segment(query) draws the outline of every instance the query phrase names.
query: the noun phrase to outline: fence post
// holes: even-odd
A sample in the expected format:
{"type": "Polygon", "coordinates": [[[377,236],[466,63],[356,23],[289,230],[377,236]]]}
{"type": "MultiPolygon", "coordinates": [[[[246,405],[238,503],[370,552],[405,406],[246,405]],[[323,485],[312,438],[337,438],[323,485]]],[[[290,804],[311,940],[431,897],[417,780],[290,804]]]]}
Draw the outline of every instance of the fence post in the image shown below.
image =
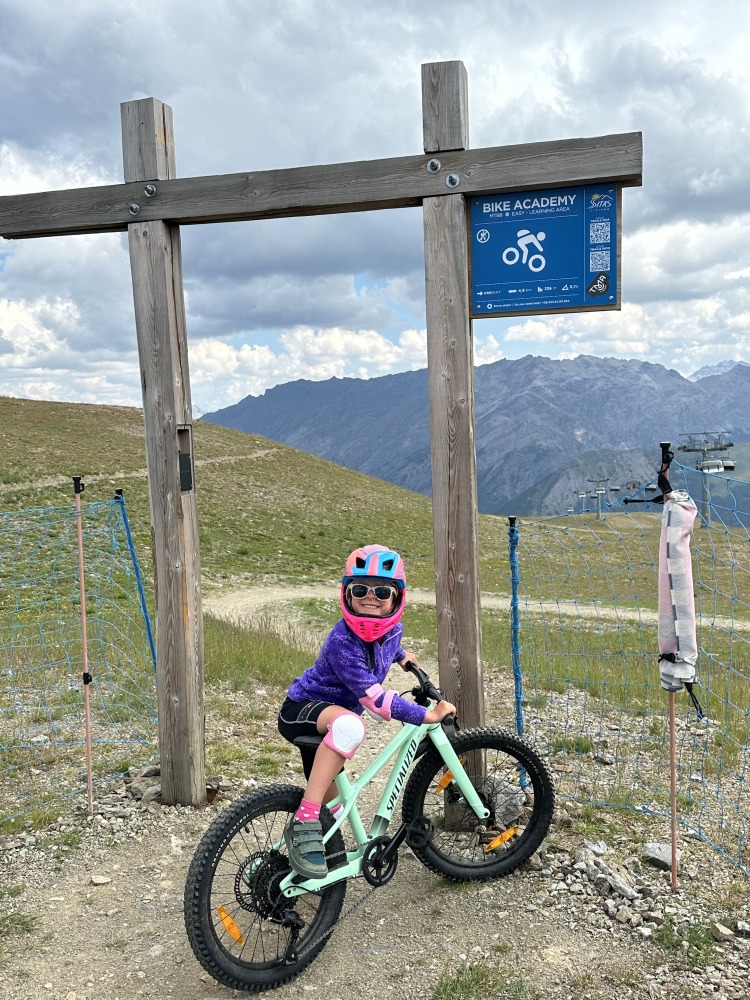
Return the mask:
{"type": "Polygon", "coordinates": [[[148,609],[144,586],[127,513],[125,503],[123,489],[119,488],[115,490],[115,500],[120,507],[128,548],[133,565],[141,609],[145,623],[154,669],[156,669],[156,651],[150,615],[148,609]]]}
{"type": "Polygon", "coordinates": [[[509,517],[509,559],[511,578],[510,620],[511,624],[511,651],[514,682],[516,726],[518,735],[523,736],[524,732],[524,725],[522,701],[523,697],[523,683],[520,658],[520,623],[518,594],[519,588],[518,551],[519,529],[516,517],[509,517]]]}
{"type": "Polygon", "coordinates": [[[90,700],[90,685],[92,677],[89,671],[88,656],[86,602],[82,522],[81,495],[85,487],[81,476],[73,476],[76,514],[79,588],[80,597],[82,644],[82,677],[84,697],[85,741],[87,768],[87,795],[89,816],[93,818],[93,772],[90,700]]]}

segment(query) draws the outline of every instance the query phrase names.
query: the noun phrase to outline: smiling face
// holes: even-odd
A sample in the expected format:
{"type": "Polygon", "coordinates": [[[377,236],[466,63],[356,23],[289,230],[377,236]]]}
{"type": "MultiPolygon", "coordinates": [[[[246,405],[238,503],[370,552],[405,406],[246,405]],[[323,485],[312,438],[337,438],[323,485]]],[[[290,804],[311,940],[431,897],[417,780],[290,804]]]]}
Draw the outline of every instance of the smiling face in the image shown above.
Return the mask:
{"type": "Polygon", "coordinates": [[[386,581],[375,578],[363,578],[347,586],[347,596],[354,614],[363,616],[376,617],[385,617],[392,613],[397,595],[396,589],[386,581]],[[384,600],[376,596],[374,589],[380,589],[385,586],[391,593],[384,600]],[[361,588],[363,584],[368,589],[365,595],[357,598],[352,591],[353,588],[361,588]]]}

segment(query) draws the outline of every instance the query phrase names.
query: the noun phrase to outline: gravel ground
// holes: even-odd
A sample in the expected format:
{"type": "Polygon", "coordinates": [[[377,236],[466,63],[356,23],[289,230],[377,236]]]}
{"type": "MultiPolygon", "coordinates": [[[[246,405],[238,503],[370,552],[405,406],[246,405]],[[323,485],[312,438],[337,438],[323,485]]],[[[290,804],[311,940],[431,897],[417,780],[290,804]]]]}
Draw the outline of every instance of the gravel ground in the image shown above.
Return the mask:
{"type": "MultiPolygon", "coordinates": [[[[321,955],[299,979],[277,991],[279,998],[310,994],[347,1000],[364,980],[377,998],[431,999],[443,974],[455,974],[465,962],[492,973],[503,986],[496,992],[454,993],[464,997],[519,996],[534,998],[716,997],[737,1000],[750,996],[749,941],[740,932],[750,932],[747,885],[701,843],[683,844],[684,868],[677,893],[671,892],[668,874],[645,864],[628,850],[629,834],[625,827],[619,843],[585,845],[572,818],[562,807],[546,845],[523,870],[495,883],[462,886],[446,882],[426,871],[408,850],[402,851],[398,873],[389,885],[363,898],[369,887],[358,882],[350,887],[343,912],[362,899],[356,910],[342,920],[321,955]],[[675,946],[666,950],[657,943],[664,920],[673,924],[675,946]],[[680,942],[692,939],[705,951],[696,966],[680,942]],[[738,900],[732,921],[725,915],[730,898],[738,900]]],[[[187,999],[237,994],[214,983],[193,958],[182,924],[182,892],[187,866],[203,830],[232,793],[224,791],[213,805],[198,811],[134,799],[123,782],[98,802],[94,821],[72,818],[50,830],[6,839],[0,857],[4,884],[24,887],[12,906],[39,919],[34,931],[7,938],[0,985],[7,1000],[55,997],[70,1000],[177,996],[187,999]],[[61,849],[70,829],[84,829],[82,843],[68,850],[61,849]]]]}
{"type": "MultiPolygon", "coordinates": [[[[450,996],[460,1000],[523,997],[527,1000],[599,1000],[664,997],[746,1000],[750,993],[750,882],[702,842],[683,838],[679,891],[671,892],[669,873],[644,860],[641,849],[645,819],[624,813],[615,816],[617,832],[609,841],[587,842],[585,822],[573,806],[560,806],[545,846],[522,869],[499,881],[474,885],[451,884],[425,870],[407,848],[402,850],[397,875],[387,887],[371,892],[365,883],[350,883],[343,912],[360,905],[340,922],[319,958],[296,980],[272,994],[280,998],[318,995],[326,1000],[347,1000],[364,986],[372,996],[389,1000],[432,1000],[450,996]],[[451,991],[435,993],[444,977],[453,977],[451,991]]],[[[219,809],[259,782],[224,782],[216,802],[202,810],[163,806],[153,797],[159,779],[120,781],[98,797],[93,822],[83,813],[67,814],[49,829],[0,838],[0,922],[11,913],[36,918],[36,925],[1,938],[0,993],[8,1000],[131,1000],[142,997],[216,998],[237,993],[216,984],[195,961],[183,928],[182,895],[186,871],[198,840],[219,809]]],[[[268,692],[267,717],[248,727],[208,715],[208,744],[243,746],[249,755],[248,775],[260,740],[282,742],[275,731],[276,692],[268,692]]],[[[496,724],[507,718],[505,680],[487,680],[488,717],[496,724]]],[[[374,757],[388,736],[389,726],[373,723],[355,762],[360,767],[374,757]]],[[[289,756],[279,780],[299,782],[297,759],[289,756]]]]}

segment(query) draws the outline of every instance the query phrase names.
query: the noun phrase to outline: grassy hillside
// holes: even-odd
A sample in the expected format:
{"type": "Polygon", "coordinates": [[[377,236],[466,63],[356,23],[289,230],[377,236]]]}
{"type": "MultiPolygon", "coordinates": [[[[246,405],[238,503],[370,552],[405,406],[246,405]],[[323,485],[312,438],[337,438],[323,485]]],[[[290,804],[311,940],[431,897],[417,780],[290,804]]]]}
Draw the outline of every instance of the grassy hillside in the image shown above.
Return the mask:
{"type": "MultiPolygon", "coordinates": [[[[376,541],[396,547],[405,557],[409,581],[414,586],[434,585],[431,501],[427,498],[253,435],[198,422],[194,426],[197,489],[202,570],[206,583],[271,580],[334,580],[340,575],[343,558],[356,545],[376,541]]],[[[74,503],[71,476],[83,474],[86,487],[83,501],[108,500],[116,488],[123,488],[129,516],[146,575],[150,576],[150,529],[143,418],[139,408],[43,402],[0,397],[0,511],[74,503]]],[[[488,590],[507,591],[507,521],[503,518],[481,517],[482,587],[488,590]]]]}

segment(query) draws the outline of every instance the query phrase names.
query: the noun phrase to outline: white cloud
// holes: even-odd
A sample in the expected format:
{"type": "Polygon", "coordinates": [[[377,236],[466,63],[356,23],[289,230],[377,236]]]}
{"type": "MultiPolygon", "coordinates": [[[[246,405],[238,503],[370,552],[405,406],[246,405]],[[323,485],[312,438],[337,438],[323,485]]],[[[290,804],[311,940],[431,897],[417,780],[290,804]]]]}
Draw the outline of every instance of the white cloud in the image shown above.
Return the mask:
{"type": "MultiPolygon", "coordinates": [[[[747,59],[750,7],[728,0],[687,0],[678,8],[664,0],[636,0],[606,8],[584,0],[572,7],[549,0],[511,0],[499,18],[496,2],[476,0],[470,12],[452,0],[353,6],[343,0],[202,4],[195,0],[82,0],[71,6],[40,0],[3,0],[0,84],[4,96],[0,135],[0,195],[115,183],[121,179],[120,102],[149,95],[173,107],[178,171],[181,177],[413,154],[422,151],[420,64],[461,58],[468,68],[471,138],[474,147],[634,130],[644,132],[644,186],[623,191],[622,311],[476,322],[473,347],[478,365],[530,352],[568,358],[578,353],[645,358],[688,372],[728,357],[750,360],[750,247],[745,178],[750,170],[750,65],[747,59]]],[[[367,377],[426,365],[421,210],[415,209],[182,229],[193,400],[213,409],[290,378],[367,377]]],[[[126,237],[114,235],[0,242],[0,392],[137,404],[141,399],[126,237]]]]}
{"type": "Polygon", "coordinates": [[[250,394],[257,395],[278,382],[300,379],[322,380],[334,377],[369,378],[392,372],[426,367],[426,350],[425,331],[405,330],[395,343],[373,330],[355,330],[339,328],[315,329],[308,327],[297,327],[282,334],[278,351],[271,350],[268,345],[243,345],[237,348],[216,339],[203,339],[190,348],[190,366],[193,403],[203,412],[215,409],[250,394]]]}

